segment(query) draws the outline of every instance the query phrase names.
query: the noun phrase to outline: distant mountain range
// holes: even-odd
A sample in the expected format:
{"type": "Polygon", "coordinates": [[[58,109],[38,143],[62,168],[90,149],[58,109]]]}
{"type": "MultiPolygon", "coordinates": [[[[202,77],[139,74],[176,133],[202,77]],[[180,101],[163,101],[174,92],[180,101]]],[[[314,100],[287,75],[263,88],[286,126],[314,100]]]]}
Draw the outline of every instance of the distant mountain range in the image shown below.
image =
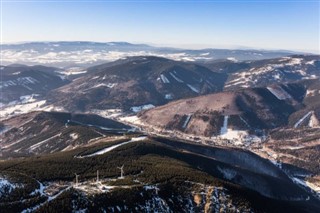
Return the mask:
{"type": "Polygon", "coordinates": [[[23,44],[4,45],[3,55],[6,65],[1,67],[0,136],[0,211],[13,212],[150,212],[274,212],[319,212],[320,186],[320,56],[271,51],[206,49],[202,50],[186,50],[170,48],[158,48],[142,44],[132,44],[124,42],[96,43],[92,42],[36,42],[23,44]]]}
{"type": "Polygon", "coordinates": [[[229,50],[231,49],[206,49],[196,50],[161,47],[155,47],[143,44],[133,44],[125,42],[108,42],[104,43],[96,42],[29,42],[31,43],[7,44],[3,44],[1,53],[3,64],[7,65],[14,63],[19,63],[31,65],[39,64],[62,67],[81,66],[79,67],[90,66],[112,61],[125,57],[146,55],[144,56],[155,56],[164,57],[175,60],[194,61],[203,61],[223,59],[237,60],[241,61],[246,60],[254,60],[274,58],[297,54],[297,52],[287,51],[279,51],[239,49],[229,50]]]}

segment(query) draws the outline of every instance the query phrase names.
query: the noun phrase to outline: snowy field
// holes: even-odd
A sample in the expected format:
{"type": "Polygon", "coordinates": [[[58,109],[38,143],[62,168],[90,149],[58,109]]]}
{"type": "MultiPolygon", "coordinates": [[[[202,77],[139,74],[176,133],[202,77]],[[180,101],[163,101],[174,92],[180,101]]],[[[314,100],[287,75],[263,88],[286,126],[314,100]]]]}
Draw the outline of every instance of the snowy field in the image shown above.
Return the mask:
{"type": "Polygon", "coordinates": [[[134,142],[138,141],[142,141],[146,139],[148,137],[144,136],[139,137],[131,138],[131,140],[118,144],[106,148],[98,151],[89,155],[81,156],[77,156],[77,158],[82,158],[93,157],[98,155],[102,155],[115,149],[121,146],[134,142]]]}

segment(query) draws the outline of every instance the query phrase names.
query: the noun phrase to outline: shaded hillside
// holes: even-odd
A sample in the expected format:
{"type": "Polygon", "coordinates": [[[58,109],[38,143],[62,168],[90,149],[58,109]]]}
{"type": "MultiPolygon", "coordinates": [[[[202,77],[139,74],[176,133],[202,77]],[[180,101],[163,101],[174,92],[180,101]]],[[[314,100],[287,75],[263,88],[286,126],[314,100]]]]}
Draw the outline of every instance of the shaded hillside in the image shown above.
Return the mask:
{"type": "Polygon", "coordinates": [[[206,67],[215,72],[226,73],[230,74],[234,73],[251,68],[252,64],[250,63],[253,61],[246,61],[228,60],[215,60],[211,61],[206,61],[200,64],[206,67]]]}
{"type": "Polygon", "coordinates": [[[289,126],[293,128],[296,124],[296,127],[315,127],[319,126],[320,112],[320,79],[314,79],[316,80],[303,81],[291,84],[291,88],[295,91],[288,91],[297,95],[296,99],[302,102],[303,107],[291,115],[289,119],[289,126]]]}
{"type": "Polygon", "coordinates": [[[13,157],[18,157],[35,155],[73,149],[80,146],[88,144],[92,139],[115,135],[121,135],[121,133],[131,131],[131,127],[125,125],[117,122],[94,115],[87,115],[53,112],[31,112],[31,113],[19,115],[3,121],[1,123],[0,136],[1,158],[5,159],[13,157]]]}
{"type": "Polygon", "coordinates": [[[1,75],[1,80],[0,85],[2,96],[1,94],[2,101],[1,99],[0,104],[7,104],[10,102],[27,102],[34,97],[43,97],[51,90],[59,87],[68,83],[68,81],[63,80],[58,76],[54,73],[57,69],[57,68],[41,66],[10,65],[12,66],[2,66],[0,71],[1,75]]]}
{"type": "Polygon", "coordinates": [[[147,104],[158,105],[164,104],[171,100],[173,100],[221,91],[227,76],[224,74],[215,73],[202,66],[184,62],[179,62],[157,57],[136,57],[125,60],[122,60],[116,63],[96,66],[87,70],[95,73],[76,79],[71,83],[52,92],[48,97],[48,102],[61,106],[72,111],[81,110],[115,108],[121,108],[127,110],[134,106],[139,106],[147,104]]]}
{"type": "MultiPolygon", "coordinates": [[[[305,86],[305,94],[302,100],[304,107],[296,111],[290,115],[288,125],[284,127],[275,129],[270,132],[269,138],[263,148],[272,154],[271,156],[274,160],[293,165],[304,170],[302,172],[298,170],[297,173],[306,174],[312,174],[316,176],[320,175],[319,147],[320,147],[320,80],[315,80],[313,81],[306,81],[301,84],[305,86]]],[[[319,191],[316,186],[320,185],[320,181],[316,178],[312,179],[311,177],[305,179],[316,184],[313,188],[319,191]]]]}
{"type": "MultiPolygon", "coordinates": [[[[233,92],[224,92],[193,98],[181,100],[143,112],[139,116],[140,120],[146,124],[170,130],[178,130],[183,132],[200,136],[205,136],[209,137],[215,135],[220,135],[224,120],[227,115],[227,127],[236,130],[249,130],[253,131],[265,129],[270,129],[288,124],[289,116],[303,106],[302,100],[298,98],[293,98],[297,91],[293,85],[288,84],[286,85],[274,85],[267,88],[261,88],[245,89],[233,92]],[[288,93],[283,89],[287,87],[288,93]],[[292,96],[290,94],[294,91],[292,96]]],[[[302,93],[305,93],[306,89],[303,86],[297,89],[302,93]]]]}

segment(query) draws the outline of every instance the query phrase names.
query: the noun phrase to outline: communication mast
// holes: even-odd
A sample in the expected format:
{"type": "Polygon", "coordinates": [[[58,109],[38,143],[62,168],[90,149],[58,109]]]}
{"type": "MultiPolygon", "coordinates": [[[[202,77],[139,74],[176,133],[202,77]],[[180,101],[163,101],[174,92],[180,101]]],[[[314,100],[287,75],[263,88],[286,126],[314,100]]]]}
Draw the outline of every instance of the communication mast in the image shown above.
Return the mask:
{"type": "Polygon", "coordinates": [[[116,167],[121,170],[121,174],[120,179],[123,179],[124,177],[124,170],[123,169],[124,165],[120,166],[122,167],[116,167]]]}
{"type": "Polygon", "coordinates": [[[78,180],[79,174],[78,176],[75,172],[76,182],[75,186],[78,186],[78,180]]]}
{"type": "Polygon", "coordinates": [[[99,170],[97,170],[97,177],[96,182],[99,183],[99,170]]]}

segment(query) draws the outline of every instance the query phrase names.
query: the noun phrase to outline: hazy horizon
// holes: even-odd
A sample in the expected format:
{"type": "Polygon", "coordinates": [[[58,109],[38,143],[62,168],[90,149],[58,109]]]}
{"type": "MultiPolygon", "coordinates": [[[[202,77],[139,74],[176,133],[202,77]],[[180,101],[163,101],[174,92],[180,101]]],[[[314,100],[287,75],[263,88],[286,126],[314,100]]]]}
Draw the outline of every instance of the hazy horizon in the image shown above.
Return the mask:
{"type": "Polygon", "coordinates": [[[103,43],[118,43],[123,42],[132,44],[137,45],[148,45],[153,47],[164,48],[173,48],[185,50],[194,50],[215,49],[237,50],[248,50],[269,51],[281,51],[302,53],[311,54],[320,54],[317,50],[308,50],[310,51],[304,50],[282,49],[278,49],[255,47],[250,47],[239,45],[213,45],[207,44],[209,45],[203,44],[186,44],[175,46],[177,45],[171,44],[163,44],[147,43],[139,42],[117,41],[99,41],[81,40],[83,41],[77,40],[51,40],[35,41],[32,40],[28,41],[6,42],[2,42],[2,45],[13,45],[17,44],[36,43],[44,43],[49,42],[47,43],[69,42],[82,42],[103,43]]]}
{"type": "Polygon", "coordinates": [[[82,41],[105,42],[125,41],[131,43],[140,43],[158,46],[194,49],[215,48],[233,49],[239,47],[247,49],[285,50],[316,53],[320,54],[319,45],[319,1],[231,1],[202,1],[198,2],[190,1],[181,2],[153,1],[122,1],[118,2],[108,1],[49,1],[45,2],[35,1],[16,1],[2,1],[2,43],[15,43],[41,41],[82,41]]]}

